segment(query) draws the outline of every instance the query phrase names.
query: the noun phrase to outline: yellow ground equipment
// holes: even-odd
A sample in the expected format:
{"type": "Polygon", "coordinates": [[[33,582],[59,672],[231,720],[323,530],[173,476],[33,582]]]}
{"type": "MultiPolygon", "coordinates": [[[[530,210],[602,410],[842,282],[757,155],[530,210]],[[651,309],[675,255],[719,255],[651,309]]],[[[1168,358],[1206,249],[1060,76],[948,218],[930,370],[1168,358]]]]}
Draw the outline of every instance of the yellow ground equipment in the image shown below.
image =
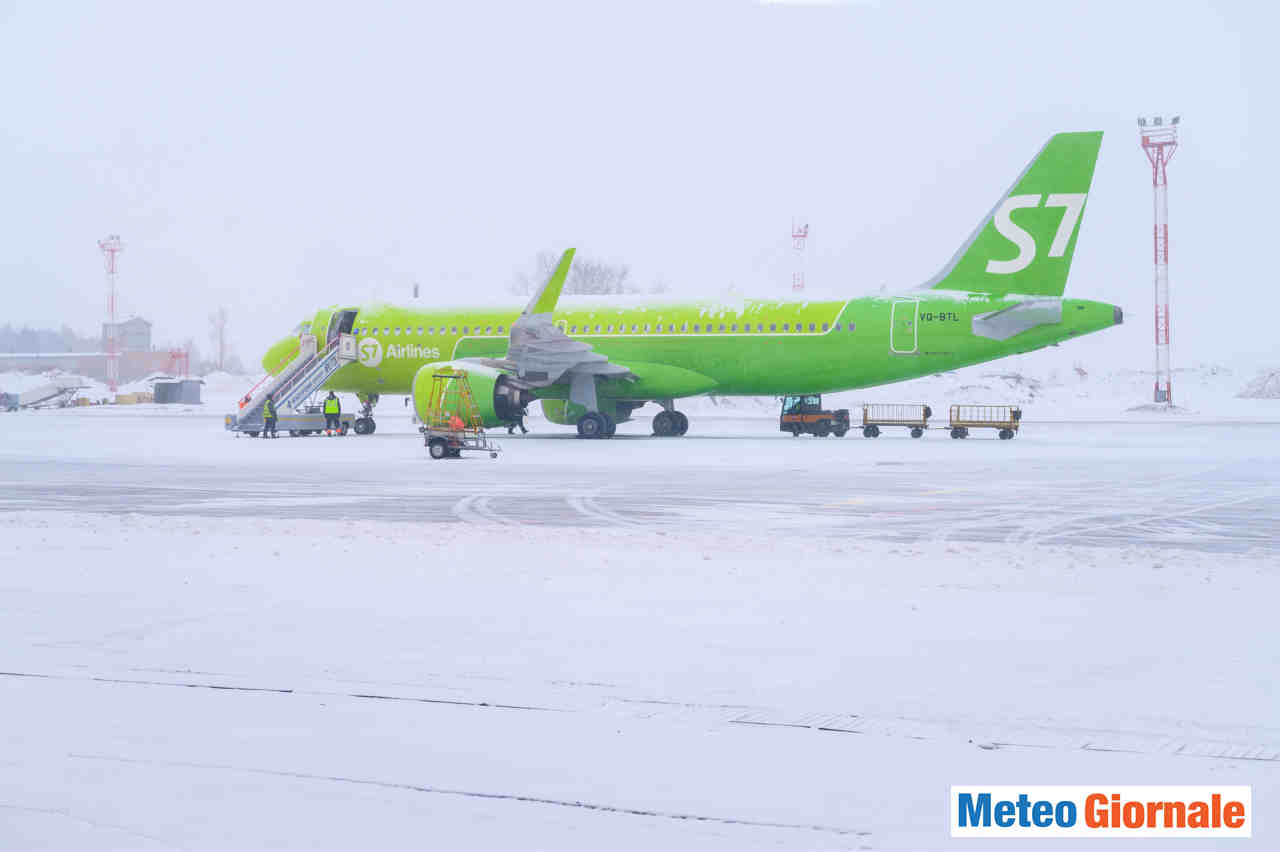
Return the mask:
{"type": "Polygon", "coordinates": [[[847,409],[827,410],[822,409],[821,395],[807,395],[787,396],[783,398],[780,419],[780,430],[797,437],[803,433],[824,437],[833,434],[837,437],[844,437],[850,426],[849,413],[847,409]]]}
{"type": "Polygon", "coordinates": [[[1005,405],[981,405],[965,404],[950,406],[950,434],[953,439],[967,438],[971,428],[987,428],[999,430],[999,439],[1006,440],[1012,439],[1018,430],[1022,414],[1021,409],[1015,406],[1005,405]]]}
{"type": "Polygon", "coordinates": [[[457,458],[464,451],[486,452],[495,459],[500,449],[497,443],[489,440],[483,430],[481,415],[474,399],[466,372],[443,368],[432,373],[430,390],[425,406],[417,411],[422,424],[420,429],[430,456],[434,459],[457,458]]]}
{"type": "Polygon", "coordinates": [[[932,415],[932,409],[926,404],[880,404],[864,403],[862,410],[863,437],[874,438],[879,436],[881,426],[896,426],[909,428],[912,438],[920,438],[928,427],[928,420],[932,415]]]}

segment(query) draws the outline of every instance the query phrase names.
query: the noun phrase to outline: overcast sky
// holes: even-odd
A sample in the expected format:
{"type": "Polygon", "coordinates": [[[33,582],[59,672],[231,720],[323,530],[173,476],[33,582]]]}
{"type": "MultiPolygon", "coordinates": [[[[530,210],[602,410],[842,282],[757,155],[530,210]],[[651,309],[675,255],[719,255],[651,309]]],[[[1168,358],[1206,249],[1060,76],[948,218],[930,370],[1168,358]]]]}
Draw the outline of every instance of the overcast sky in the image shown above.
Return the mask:
{"type": "Polygon", "coordinates": [[[1071,345],[1084,357],[1110,356],[1147,368],[1152,347],[1151,174],[1137,141],[1135,116],[1161,110],[1184,115],[1182,145],[1169,171],[1174,360],[1280,360],[1274,167],[1264,158],[1277,142],[1277,16],[1274,3],[1106,2],[759,4],[755,2],[518,3],[0,3],[0,183],[5,189],[0,267],[6,322],[71,326],[95,335],[105,307],[98,238],[122,235],[120,311],[152,319],[158,343],[194,338],[208,352],[207,314],[227,305],[237,352],[253,363],[266,345],[324,304],[407,300],[416,279],[427,301],[512,301],[504,287],[540,250],[566,247],[629,264],[637,278],[697,298],[733,286],[750,295],[789,295],[789,226],[796,213],[811,221],[808,277],[813,294],[841,296],[915,286],[942,265],[1051,132],[1101,129],[1106,133],[1067,294],[1122,304],[1127,326],[1071,345]]]}

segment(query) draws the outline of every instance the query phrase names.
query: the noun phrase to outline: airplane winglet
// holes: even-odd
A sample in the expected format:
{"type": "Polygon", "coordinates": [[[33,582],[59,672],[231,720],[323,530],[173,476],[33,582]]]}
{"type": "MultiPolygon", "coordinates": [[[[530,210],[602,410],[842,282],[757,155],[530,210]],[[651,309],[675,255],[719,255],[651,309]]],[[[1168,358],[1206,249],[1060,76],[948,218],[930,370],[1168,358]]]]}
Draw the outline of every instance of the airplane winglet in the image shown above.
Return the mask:
{"type": "Polygon", "coordinates": [[[522,315],[544,314],[553,312],[556,306],[568,274],[576,249],[570,247],[563,254],[555,269],[544,285],[537,291],[524,311],[522,315]]]}

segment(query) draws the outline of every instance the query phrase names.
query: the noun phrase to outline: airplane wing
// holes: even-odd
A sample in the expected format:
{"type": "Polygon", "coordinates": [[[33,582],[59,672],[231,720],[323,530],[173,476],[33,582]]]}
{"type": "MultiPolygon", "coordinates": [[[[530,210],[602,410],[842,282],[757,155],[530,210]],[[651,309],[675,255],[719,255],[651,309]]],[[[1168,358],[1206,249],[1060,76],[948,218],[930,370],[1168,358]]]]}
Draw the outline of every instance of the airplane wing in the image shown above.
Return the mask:
{"type": "Polygon", "coordinates": [[[507,355],[501,359],[470,359],[510,372],[530,387],[543,387],[565,381],[572,383],[591,377],[636,379],[630,370],[622,365],[611,363],[605,355],[595,352],[589,343],[572,339],[553,322],[552,316],[565,282],[576,250],[571,248],[564,252],[556,268],[546,282],[533,296],[519,318],[512,324],[507,355]]]}

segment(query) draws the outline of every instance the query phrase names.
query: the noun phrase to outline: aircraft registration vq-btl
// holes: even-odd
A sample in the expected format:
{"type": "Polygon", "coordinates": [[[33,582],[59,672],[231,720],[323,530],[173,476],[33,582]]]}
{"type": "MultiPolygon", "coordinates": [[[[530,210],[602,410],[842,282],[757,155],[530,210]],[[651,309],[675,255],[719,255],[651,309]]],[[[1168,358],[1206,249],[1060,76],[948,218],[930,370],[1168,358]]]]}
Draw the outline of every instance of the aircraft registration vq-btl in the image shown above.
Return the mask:
{"type": "Polygon", "coordinates": [[[1102,132],[1060,133],[1049,140],[950,261],[934,278],[908,293],[816,302],[745,300],[739,303],[626,304],[621,300],[564,307],[557,305],[575,250],[566,250],[553,274],[524,309],[437,309],[380,305],[326,308],[270,350],[262,361],[270,373],[301,368],[300,339],[314,334],[311,359],[336,346],[342,335],[355,339],[356,354],[326,378],[324,388],[357,394],[366,407],[356,431],[373,431],[372,406],[382,394],[411,394],[422,407],[434,371],[446,366],[467,373],[486,428],[510,422],[532,400],[541,400],[546,417],[558,424],[575,425],[582,438],[607,438],[642,405],[653,400],[663,407],[651,422],[655,436],[679,436],[688,431],[688,418],[674,407],[678,399],[700,395],[765,395],[810,394],[856,389],[905,380],[1034,350],[1121,323],[1121,308],[1105,303],[1062,298],[1102,138],[1102,132]]]}

